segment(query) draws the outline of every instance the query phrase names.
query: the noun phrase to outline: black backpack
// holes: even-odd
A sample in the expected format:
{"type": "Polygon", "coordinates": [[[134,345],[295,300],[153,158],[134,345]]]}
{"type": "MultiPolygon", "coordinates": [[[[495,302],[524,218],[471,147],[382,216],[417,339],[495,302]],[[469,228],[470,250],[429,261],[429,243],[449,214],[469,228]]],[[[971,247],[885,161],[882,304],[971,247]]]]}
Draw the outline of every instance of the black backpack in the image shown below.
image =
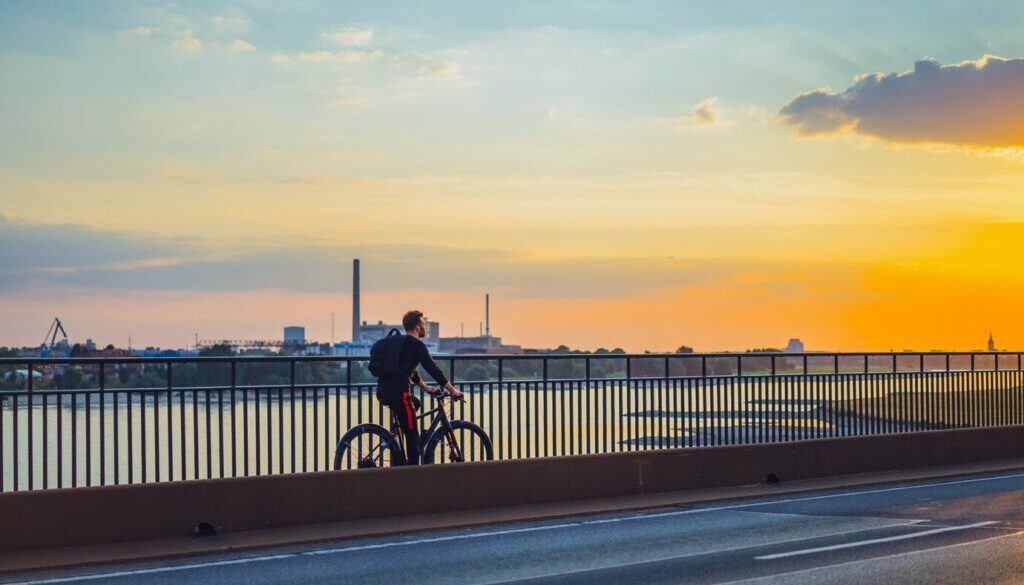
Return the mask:
{"type": "Polygon", "coordinates": [[[396,328],[392,328],[388,335],[374,343],[371,348],[368,367],[372,375],[379,379],[391,378],[401,374],[399,360],[405,337],[396,328]]]}

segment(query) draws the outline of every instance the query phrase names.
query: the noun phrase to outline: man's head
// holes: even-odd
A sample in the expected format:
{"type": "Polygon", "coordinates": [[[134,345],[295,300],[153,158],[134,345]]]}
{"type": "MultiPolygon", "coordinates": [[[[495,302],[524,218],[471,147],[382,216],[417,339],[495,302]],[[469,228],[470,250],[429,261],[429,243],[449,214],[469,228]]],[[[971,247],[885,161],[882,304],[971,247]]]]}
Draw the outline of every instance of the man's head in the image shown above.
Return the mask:
{"type": "Polygon", "coordinates": [[[403,317],[402,321],[405,331],[409,334],[421,338],[425,337],[427,333],[424,315],[420,310],[409,310],[403,317]]]}

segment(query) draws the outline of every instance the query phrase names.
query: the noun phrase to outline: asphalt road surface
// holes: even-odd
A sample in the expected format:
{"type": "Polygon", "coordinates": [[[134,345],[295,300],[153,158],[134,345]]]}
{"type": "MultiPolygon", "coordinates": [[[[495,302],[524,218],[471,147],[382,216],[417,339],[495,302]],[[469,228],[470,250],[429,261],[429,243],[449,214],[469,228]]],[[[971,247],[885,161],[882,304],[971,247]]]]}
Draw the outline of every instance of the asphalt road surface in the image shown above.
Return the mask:
{"type": "Polygon", "coordinates": [[[637,513],[576,517],[552,521],[497,525],[199,557],[6,576],[0,583],[167,584],[205,583],[254,585],[271,584],[538,584],[801,583],[985,583],[1018,583],[1024,580],[1024,471],[771,497],[637,513]]]}

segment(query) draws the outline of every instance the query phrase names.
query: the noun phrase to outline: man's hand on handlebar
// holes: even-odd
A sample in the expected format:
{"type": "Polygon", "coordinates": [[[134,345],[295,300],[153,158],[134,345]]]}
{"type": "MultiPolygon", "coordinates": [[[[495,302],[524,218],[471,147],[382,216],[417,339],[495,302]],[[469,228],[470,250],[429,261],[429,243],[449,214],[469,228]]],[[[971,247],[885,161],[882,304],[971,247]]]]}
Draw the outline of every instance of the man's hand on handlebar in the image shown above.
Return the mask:
{"type": "Polygon", "coordinates": [[[449,381],[444,387],[452,397],[453,401],[459,401],[463,400],[464,396],[462,392],[457,389],[449,381]]]}
{"type": "Polygon", "coordinates": [[[422,386],[422,390],[427,393],[430,394],[436,398],[450,397],[455,401],[461,401],[465,395],[455,388],[452,384],[448,383],[442,388],[426,385],[422,386]]]}

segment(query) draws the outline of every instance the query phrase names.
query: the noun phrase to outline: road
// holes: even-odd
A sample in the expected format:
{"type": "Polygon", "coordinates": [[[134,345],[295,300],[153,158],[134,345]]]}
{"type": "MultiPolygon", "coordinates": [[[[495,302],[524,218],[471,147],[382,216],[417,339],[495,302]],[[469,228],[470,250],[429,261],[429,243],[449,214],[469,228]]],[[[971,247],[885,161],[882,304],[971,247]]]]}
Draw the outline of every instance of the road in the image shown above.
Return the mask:
{"type": "Polygon", "coordinates": [[[740,583],[1018,583],[1024,573],[1024,473],[1018,472],[768,497],[689,507],[429,532],[201,557],[6,576],[0,583],[170,584],[389,584],[400,583],[447,584],[740,583]]]}

